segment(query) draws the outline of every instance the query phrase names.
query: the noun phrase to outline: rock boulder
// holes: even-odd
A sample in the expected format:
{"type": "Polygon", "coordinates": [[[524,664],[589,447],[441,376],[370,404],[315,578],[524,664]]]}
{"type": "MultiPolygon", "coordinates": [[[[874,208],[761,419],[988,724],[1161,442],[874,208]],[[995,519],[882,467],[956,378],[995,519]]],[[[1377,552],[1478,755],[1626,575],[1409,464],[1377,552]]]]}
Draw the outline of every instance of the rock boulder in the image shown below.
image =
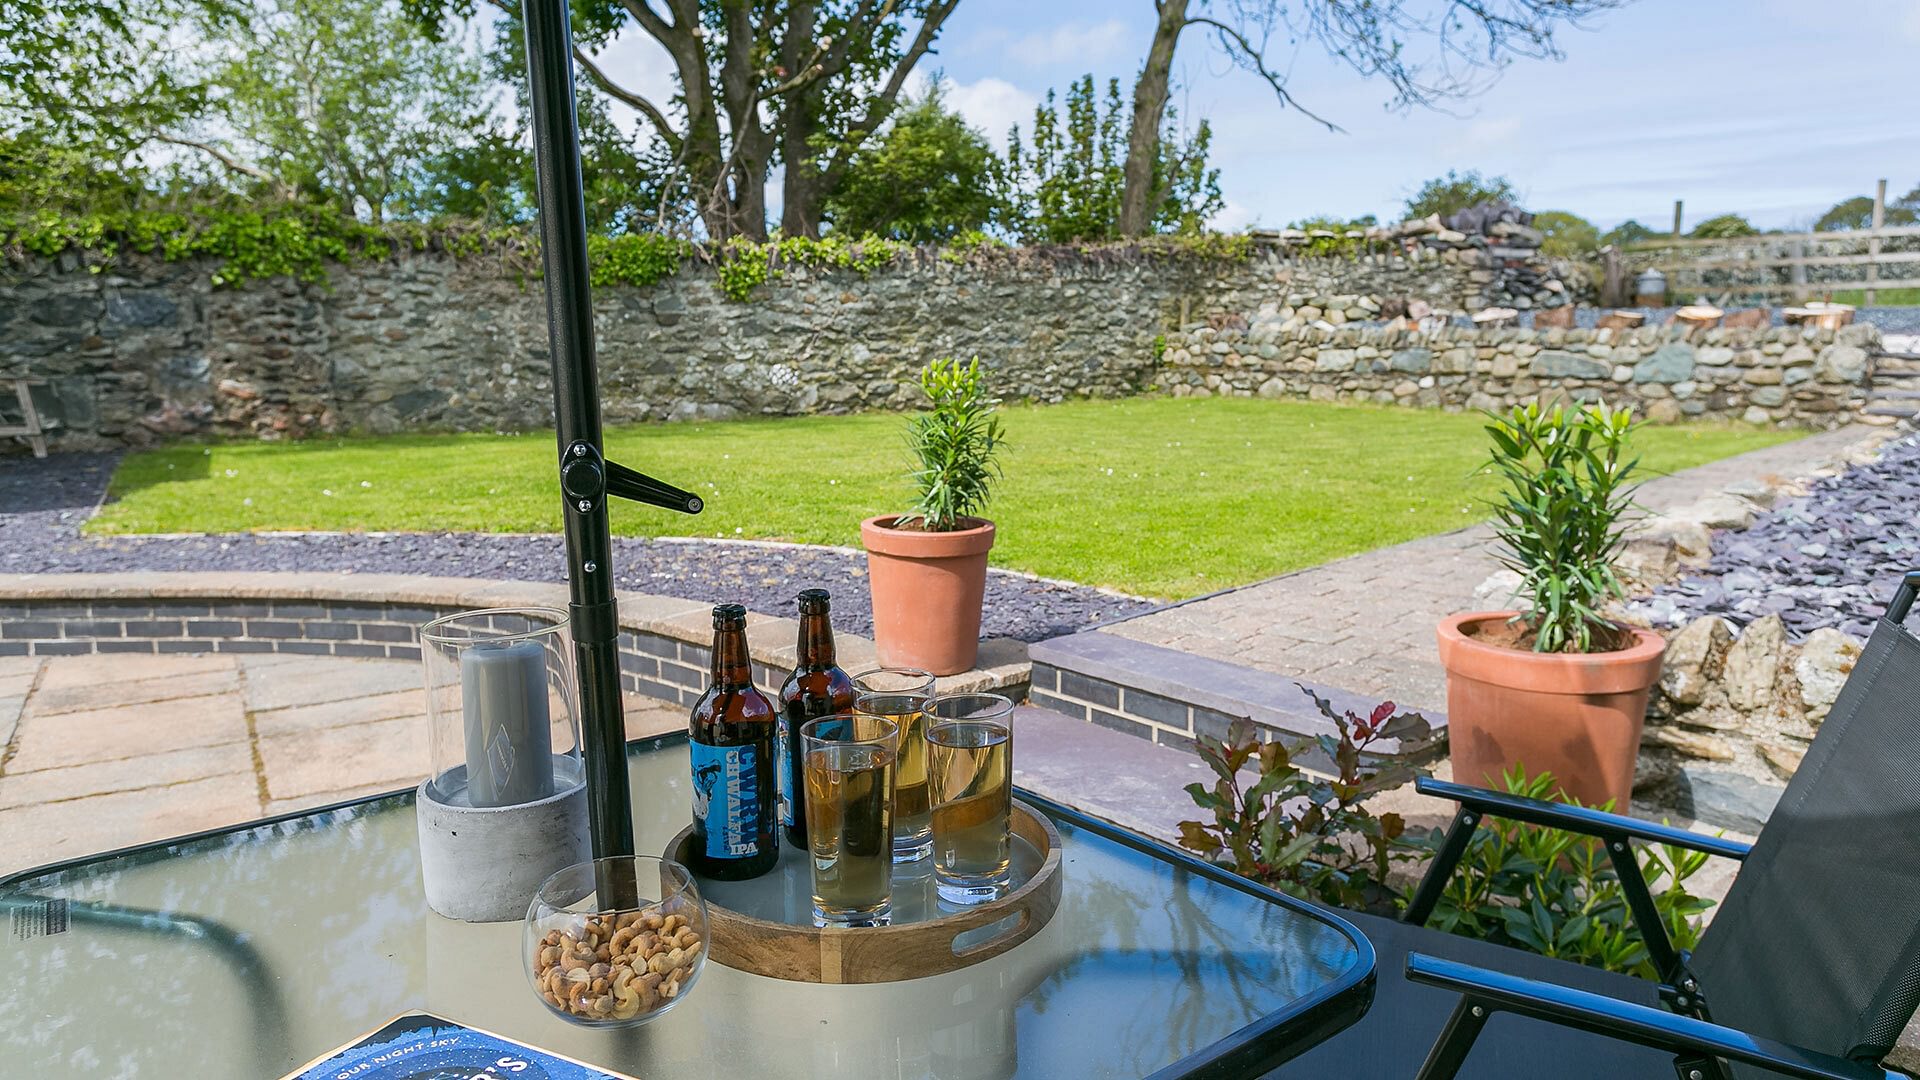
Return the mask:
{"type": "Polygon", "coordinates": [[[1725,620],[1715,616],[1703,616],[1690,623],[1670,639],[1659,686],[1670,699],[1682,705],[1700,705],[1705,699],[1707,690],[1721,676],[1727,653],[1734,640],[1732,628],[1725,620]]]}
{"type": "Polygon", "coordinates": [[[1744,711],[1756,711],[1767,707],[1772,701],[1786,643],[1785,625],[1777,614],[1770,614],[1749,624],[1727,651],[1723,668],[1726,693],[1730,704],[1744,711]]]}
{"type": "Polygon", "coordinates": [[[1801,697],[1808,710],[1809,719],[1816,721],[1824,717],[1834,702],[1861,655],[1863,644],[1858,638],[1834,628],[1823,627],[1813,631],[1804,642],[1794,663],[1794,672],[1799,682],[1801,697]]]}

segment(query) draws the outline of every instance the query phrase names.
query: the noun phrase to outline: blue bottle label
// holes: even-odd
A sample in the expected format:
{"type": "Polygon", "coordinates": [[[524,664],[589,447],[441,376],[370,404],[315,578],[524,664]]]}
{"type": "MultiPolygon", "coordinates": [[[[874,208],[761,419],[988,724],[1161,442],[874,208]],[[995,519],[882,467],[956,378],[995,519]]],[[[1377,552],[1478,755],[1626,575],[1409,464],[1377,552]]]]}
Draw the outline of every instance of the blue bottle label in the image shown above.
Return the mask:
{"type": "Polygon", "coordinates": [[[776,725],[777,731],[775,747],[779,820],[784,827],[791,828],[794,824],[794,811],[795,803],[793,766],[790,740],[789,720],[783,709],[777,717],[776,725]]]}
{"type": "Polygon", "coordinates": [[[693,785],[693,814],[704,825],[706,857],[718,859],[733,859],[759,855],[759,821],[764,793],[760,792],[753,744],[720,746],[694,741],[689,743],[693,785]]]}

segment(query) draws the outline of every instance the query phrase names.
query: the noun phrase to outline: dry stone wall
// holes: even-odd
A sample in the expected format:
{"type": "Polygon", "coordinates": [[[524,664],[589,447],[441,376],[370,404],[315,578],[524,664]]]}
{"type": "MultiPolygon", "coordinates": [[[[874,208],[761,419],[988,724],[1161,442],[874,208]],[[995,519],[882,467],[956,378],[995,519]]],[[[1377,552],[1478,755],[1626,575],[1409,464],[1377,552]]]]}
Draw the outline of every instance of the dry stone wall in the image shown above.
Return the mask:
{"type": "MultiPolygon", "coordinates": [[[[1044,401],[1135,393],[1158,384],[1165,343],[1188,327],[1228,326],[1246,313],[1299,296],[1347,295],[1354,319],[1418,301],[1445,312],[1496,302],[1551,307],[1565,292],[1520,236],[1471,236],[1419,221],[1351,243],[1347,255],[1309,255],[1329,237],[1279,233],[1262,239],[1249,259],[1215,259],[1060,251],[1012,251],[953,261],[928,251],[869,275],[790,268],[743,303],[724,296],[709,269],[691,265],[655,287],[599,287],[594,305],[605,414],[611,423],[900,408],[918,403],[916,371],[931,358],[978,356],[993,368],[1004,397],[1044,401]]],[[[333,265],[324,283],[279,279],[214,289],[211,263],[127,256],[100,273],[72,253],[53,260],[24,256],[0,268],[0,380],[29,376],[56,448],[86,449],[198,436],[288,437],[346,431],[523,430],[551,424],[547,339],[542,288],[489,258],[412,252],[387,260],[333,265]]]]}
{"type": "Polygon", "coordinates": [[[1545,395],[1635,405],[1641,414],[1657,422],[1708,416],[1813,427],[1833,427],[1852,419],[1864,401],[1870,353],[1879,346],[1878,330],[1867,324],[1833,330],[1782,328],[1482,329],[1451,325],[1428,329],[1330,324],[1327,314],[1365,311],[1365,298],[1296,294],[1247,318],[1216,326],[1196,326],[1169,338],[1164,382],[1175,396],[1220,395],[1391,403],[1460,409],[1498,408],[1545,395]]]}

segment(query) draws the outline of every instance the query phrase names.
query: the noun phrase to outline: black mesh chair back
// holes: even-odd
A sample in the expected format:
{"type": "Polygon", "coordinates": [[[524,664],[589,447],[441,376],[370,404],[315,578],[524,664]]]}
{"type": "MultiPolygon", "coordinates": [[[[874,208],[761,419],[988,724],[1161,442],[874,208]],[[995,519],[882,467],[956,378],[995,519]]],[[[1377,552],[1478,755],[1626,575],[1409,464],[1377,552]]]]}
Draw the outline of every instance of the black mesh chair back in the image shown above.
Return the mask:
{"type": "Polygon", "coordinates": [[[1714,1020],[1757,1035],[1860,1060],[1877,1060],[1889,1051],[1920,1000],[1920,641],[1902,625],[1920,584],[1920,574],[1907,575],[1699,945],[1694,961],[1714,1020]]]}

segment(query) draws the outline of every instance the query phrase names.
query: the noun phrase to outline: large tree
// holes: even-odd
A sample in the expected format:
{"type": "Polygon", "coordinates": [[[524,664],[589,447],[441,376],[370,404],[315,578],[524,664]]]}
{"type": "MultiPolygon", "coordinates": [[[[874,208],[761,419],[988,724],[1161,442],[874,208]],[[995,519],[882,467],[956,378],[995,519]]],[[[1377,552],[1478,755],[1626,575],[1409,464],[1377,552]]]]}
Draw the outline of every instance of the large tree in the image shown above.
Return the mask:
{"type": "Polygon", "coordinates": [[[1513,183],[1505,176],[1484,176],[1476,170],[1469,169],[1463,174],[1450,169],[1444,176],[1433,178],[1423,183],[1407,201],[1404,213],[1407,220],[1434,215],[1446,216],[1483,203],[1501,202],[1514,203],[1519,202],[1519,195],[1513,183]]]}
{"type": "MultiPolygon", "coordinates": [[[[1119,80],[1109,80],[1103,100],[1090,73],[1068,85],[1062,111],[1052,90],[1036,111],[1029,136],[1024,139],[1017,125],[1009,132],[1000,206],[1002,227],[1024,241],[1056,243],[1112,240],[1120,236],[1119,222],[1127,148],[1126,117],[1119,80]]],[[[1198,232],[1223,205],[1217,171],[1206,163],[1212,134],[1204,119],[1191,134],[1180,131],[1173,110],[1169,109],[1150,169],[1156,201],[1149,208],[1149,232],[1198,232]]]]}
{"type": "MultiPolygon", "coordinates": [[[[1873,198],[1863,195],[1857,195],[1837,203],[1823,214],[1813,225],[1814,231],[1863,230],[1872,226],[1873,198]]],[[[1920,218],[1920,184],[1903,196],[1888,201],[1883,212],[1883,223],[1890,226],[1912,225],[1920,218]]]]}
{"type": "Polygon", "coordinates": [[[968,125],[962,116],[946,108],[937,78],[922,97],[904,103],[880,137],[868,140],[827,203],[829,217],[835,230],[853,236],[872,234],[921,243],[943,241],[961,233],[984,229],[994,217],[996,157],[985,136],[968,125]]]}
{"type": "MultiPolygon", "coordinates": [[[[767,181],[776,163],[784,167],[781,226],[788,234],[817,236],[826,199],[845,175],[853,156],[890,116],[915,65],[926,55],[959,0],[571,0],[577,69],[598,91],[636,111],[684,183],[706,233],[716,241],[738,236],[764,240],[767,234],[767,181]],[[664,50],[674,74],[675,94],[659,101],[638,89],[639,70],[615,70],[601,55],[620,35],[637,29],[664,50]]],[[[516,0],[404,0],[429,25],[472,13],[485,2],[511,24],[520,18],[516,0]]]]}
{"type": "Polygon", "coordinates": [[[155,130],[151,137],[204,152],[230,170],[266,183],[282,196],[328,201],[375,222],[383,220],[401,195],[415,187],[425,162],[451,148],[472,143],[474,133],[487,131],[488,85],[479,60],[457,45],[430,40],[402,13],[396,0],[256,0],[223,36],[208,35],[215,54],[208,76],[210,118],[197,130],[155,130]]]}
{"type": "Polygon", "coordinates": [[[169,62],[176,27],[219,21],[231,13],[220,0],[8,0],[0,5],[0,136],[45,144],[92,157],[99,168],[118,172],[155,127],[193,114],[203,103],[203,91],[196,79],[181,80],[176,65],[169,62]]]}
{"type": "Polygon", "coordinates": [[[1621,5],[1623,0],[1207,0],[1154,0],[1158,19],[1145,63],[1135,86],[1119,224],[1124,235],[1139,236],[1149,231],[1158,194],[1155,169],[1177,45],[1184,31],[1195,26],[1210,32],[1234,63],[1264,79],[1283,107],[1291,107],[1334,131],[1338,126],[1304,107],[1293,92],[1286,62],[1269,63],[1269,44],[1315,43],[1363,77],[1386,80],[1394,107],[1424,106],[1477,92],[1496,73],[1517,58],[1560,58],[1554,35],[1557,27],[1621,5]]]}
{"type": "Polygon", "coordinates": [[[74,0],[49,5],[46,27],[19,26],[10,7],[0,26],[0,133],[22,144],[38,141],[84,153],[102,172],[124,171],[157,183],[151,172],[251,195],[333,204],[377,222],[420,190],[428,161],[473,144],[488,132],[488,83],[478,57],[458,43],[436,42],[420,32],[393,0],[74,0]]]}

